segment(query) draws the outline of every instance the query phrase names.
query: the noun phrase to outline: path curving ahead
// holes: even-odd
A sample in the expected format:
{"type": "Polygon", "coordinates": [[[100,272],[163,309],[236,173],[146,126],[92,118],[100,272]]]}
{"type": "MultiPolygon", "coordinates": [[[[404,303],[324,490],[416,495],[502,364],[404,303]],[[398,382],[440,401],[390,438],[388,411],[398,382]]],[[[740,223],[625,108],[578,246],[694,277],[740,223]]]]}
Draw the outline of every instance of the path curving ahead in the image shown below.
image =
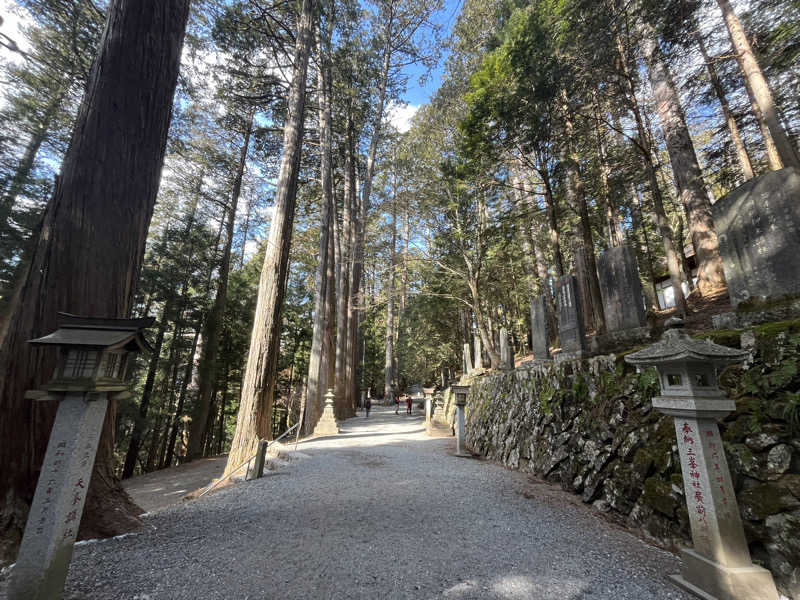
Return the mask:
{"type": "Polygon", "coordinates": [[[525,476],[482,460],[455,458],[453,437],[427,438],[421,417],[395,416],[393,409],[377,408],[368,419],[359,416],[344,423],[341,436],[300,443],[299,449],[307,458],[296,460],[260,480],[236,485],[198,500],[163,509],[145,518],[150,529],[140,534],[76,547],[65,594],[66,599],[309,599],[352,598],[378,600],[399,598],[498,599],[689,599],[665,578],[679,568],[677,559],[606,523],[566,494],[544,485],[532,485],[525,476]]]}

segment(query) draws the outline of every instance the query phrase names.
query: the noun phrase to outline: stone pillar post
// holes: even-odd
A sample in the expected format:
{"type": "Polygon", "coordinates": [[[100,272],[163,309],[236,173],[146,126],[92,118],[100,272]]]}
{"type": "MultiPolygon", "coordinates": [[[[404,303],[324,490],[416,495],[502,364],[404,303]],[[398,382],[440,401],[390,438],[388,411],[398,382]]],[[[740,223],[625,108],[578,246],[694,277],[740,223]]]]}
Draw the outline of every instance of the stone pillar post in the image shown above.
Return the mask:
{"type": "Polygon", "coordinates": [[[482,369],[482,355],[481,338],[477,333],[474,337],[474,350],[475,358],[474,362],[476,371],[482,369]]]}
{"type": "Polygon", "coordinates": [[[669,328],[660,342],[626,357],[626,361],[641,367],[654,366],[658,369],[662,395],[653,398],[653,407],[674,418],[674,422],[694,549],[682,550],[682,574],[673,576],[673,580],[681,587],[705,600],[778,600],[778,595],[770,572],[752,564],[721,439],[716,420],[735,410],[735,403],[724,395],[717,385],[719,367],[744,360],[748,353],[688,337],[681,329],[683,321],[670,319],[667,323],[669,328]]]}
{"type": "Polygon", "coordinates": [[[42,600],[61,597],[91,477],[100,435],[108,403],[107,393],[72,393],[64,396],[59,405],[15,566],[9,584],[9,600],[42,600]]]}
{"type": "Polygon", "coordinates": [[[464,354],[463,363],[463,369],[464,375],[468,375],[472,370],[472,363],[470,355],[470,344],[464,342],[463,349],[464,354]]]}
{"type": "Polygon", "coordinates": [[[506,370],[513,369],[513,363],[509,341],[508,331],[504,328],[501,328],[500,333],[500,342],[501,368],[506,370]]]}
{"type": "Polygon", "coordinates": [[[456,415],[455,431],[456,437],[456,456],[463,457],[471,457],[471,454],[466,450],[465,441],[465,408],[469,386],[452,386],[452,390],[455,395],[456,415]]]}

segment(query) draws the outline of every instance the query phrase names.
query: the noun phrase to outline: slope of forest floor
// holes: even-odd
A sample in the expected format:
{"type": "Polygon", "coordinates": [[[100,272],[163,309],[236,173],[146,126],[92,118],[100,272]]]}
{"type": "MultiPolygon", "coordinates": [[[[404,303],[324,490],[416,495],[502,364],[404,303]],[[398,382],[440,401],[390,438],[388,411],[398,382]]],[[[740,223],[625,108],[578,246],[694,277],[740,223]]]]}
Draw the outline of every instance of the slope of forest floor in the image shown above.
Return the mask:
{"type": "Polygon", "coordinates": [[[214,479],[219,477],[223,472],[227,458],[226,454],[197,460],[171,468],[159,470],[139,476],[130,478],[122,482],[124,488],[136,504],[142,508],[144,512],[148,512],[178,503],[188,494],[198,489],[206,486],[214,479]]]}
{"type": "Polygon", "coordinates": [[[68,599],[293,598],[510,598],[689,599],[667,581],[667,574],[678,571],[677,557],[648,545],[594,515],[590,508],[552,497],[558,491],[533,488],[527,477],[487,461],[455,457],[452,437],[427,438],[421,416],[395,415],[392,408],[377,408],[369,419],[359,417],[342,423],[342,435],[301,441],[299,451],[310,458],[291,462],[265,478],[231,486],[197,500],[161,509],[145,517],[146,529],[134,535],[76,547],[65,594],[68,599]]]}

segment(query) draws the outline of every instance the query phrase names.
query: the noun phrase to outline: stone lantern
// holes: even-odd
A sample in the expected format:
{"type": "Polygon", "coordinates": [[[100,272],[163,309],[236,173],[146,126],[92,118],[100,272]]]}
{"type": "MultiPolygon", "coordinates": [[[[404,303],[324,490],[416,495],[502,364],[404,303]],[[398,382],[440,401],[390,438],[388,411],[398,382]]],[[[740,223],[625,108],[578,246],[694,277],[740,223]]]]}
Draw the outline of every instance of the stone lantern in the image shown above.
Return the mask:
{"type": "Polygon", "coordinates": [[[329,388],[324,397],[324,406],[322,414],[313,431],[313,437],[321,436],[338,435],[340,431],[335,416],[335,397],[333,388],[329,388]]]}
{"type": "Polygon", "coordinates": [[[425,415],[426,429],[429,436],[432,430],[433,404],[432,406],[433,395],[436,389],[435,387],[431,387],[427,388],[422,388],[425,396],[425,415]]]}
{"type": "Polygon", "coordinates": [[[450,388],[455,395],[456,415],[456,456],[467,457],[472,457],[466,450],[465,445],[465,407],[470,386],[454,385],[450,388]]]}
{"type": "Polygon", "coordinates": [[[736,409],[734,401],[726,397],[718,386],[718,373],[724,366],[743,361],[747,356],[746,352],[691,338],[682,330],[683,322],[679,319],[670,319],[662,339],[652,346],[626,356],[626,361],[638,367],[656,366],[662,395],[653,398],[653,407],[674,418],[675,429],[694,548],[682,550],[682,572],[672,577],[679,586],[706,600],[778,600],[778,595],[770,572],[752,564],[716,419],[723,417],[736,409]]]}
{"type": "Polygon", "coordinates": [[[89,318],[60,313],[57,330],[49,335],[29,341],[33,346],[58,348],[58,361],[52,379],[39,390],[27,391],[26,398],[37,401],[56,400],[59,404],[16,563],[9,582],[9,596],[11,600],[60,598],[66,577],[85,502],[109,398],[116,399],[131,396],[127,389],[132,353],[151,349],[143,336],[143,330],[153,324],[153,318],[128,319],[89,318]]]}

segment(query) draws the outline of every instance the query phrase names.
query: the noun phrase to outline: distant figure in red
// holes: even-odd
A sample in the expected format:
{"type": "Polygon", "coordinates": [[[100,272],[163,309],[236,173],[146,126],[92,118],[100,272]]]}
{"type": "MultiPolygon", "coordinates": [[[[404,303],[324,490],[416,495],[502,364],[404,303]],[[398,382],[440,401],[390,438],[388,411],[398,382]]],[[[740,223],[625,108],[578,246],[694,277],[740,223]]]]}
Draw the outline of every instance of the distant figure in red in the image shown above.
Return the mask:
{"type": "Polygon", "coordinates": [[[407,410],[407,414],[410,415],[412,414],[412,399],[410,395],[407,395],[406,400],[407,410]]]}

